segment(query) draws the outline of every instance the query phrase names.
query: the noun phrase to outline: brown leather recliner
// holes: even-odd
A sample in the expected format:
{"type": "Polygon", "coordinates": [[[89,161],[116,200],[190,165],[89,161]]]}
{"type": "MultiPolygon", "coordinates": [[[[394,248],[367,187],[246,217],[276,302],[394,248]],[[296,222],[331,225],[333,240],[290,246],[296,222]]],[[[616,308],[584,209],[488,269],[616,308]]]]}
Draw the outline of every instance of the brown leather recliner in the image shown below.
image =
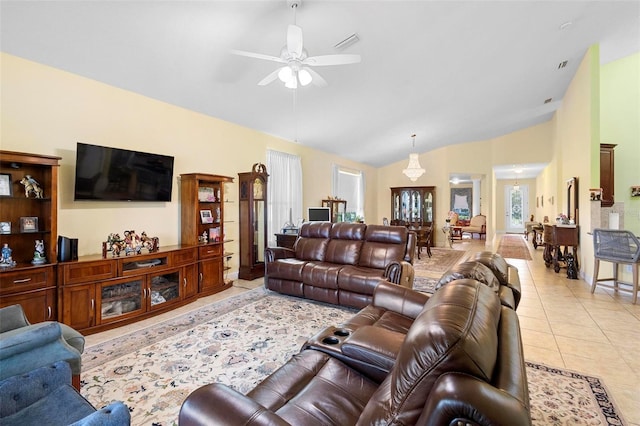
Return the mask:
{"type": "Polygon", "coordinates": [[[512,309],[502,306],[496,294],[484,284],[473,280],[453,281],[437,291],[427,302],[408,330],[391,371],[380,384],[370,379],[363,373],[326,353],[311,349],[303,350],[246,395],[220,384],[212,384],[201,387],[188,396],[181,408],[179,422],[183,426],[209,424],[232,425],[366,425],[379,424],[420,425],[434,424],[525,425],[531,424],[526,374],[518,318],[512,309]]]}
{"type": "Polygon", "coordinates": [[[499,295],[503,305],[510,307],[515,310],[519,303],[521,296],[521,288],[517,268],[507,263],[501,255],[486,251],[477,253],[465,262],[457,264],[453,266],[443,274],[436,285],[436,289],[454,280],[466,278],[473,279],[483,282],[495,291],[499,295]]]}
{"type": "Polygon", "coordinates": [[[405,227],[349,223],[309,222],[303,224],[293,250],[284,248],[268,248],[265,252],[265,287],[273,291],[339,305],[361,308],[370,303],[376,285],[382,279],[408,287],[412,287],[414,272],[412,264],[416,245],[416,235],[405,227]]]}

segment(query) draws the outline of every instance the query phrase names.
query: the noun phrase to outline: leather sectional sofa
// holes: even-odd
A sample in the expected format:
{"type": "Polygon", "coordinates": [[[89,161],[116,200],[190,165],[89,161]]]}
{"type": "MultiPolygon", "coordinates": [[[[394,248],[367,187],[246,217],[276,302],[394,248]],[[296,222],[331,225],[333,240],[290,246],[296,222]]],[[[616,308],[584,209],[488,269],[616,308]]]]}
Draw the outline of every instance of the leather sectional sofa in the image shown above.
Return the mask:
{"type": "Polygon", "coordinates": [[[302,225],[293,249],[279,247],[265,249],[265,288],[286,294],[349,307],[362,308],[371,302],[374,289],[381,279],[411,288],[414,276],[413,263],[416,244],[416,234],[405,227],[348,223],[308,222],[302,225]]]}
{"type": "Polygon", "coordinates": [[[221,384],[212,384],[201,387],[188,396],[181,408],[179,422],[182,426],[211,424],[240,425],[370,425],[374,424],[429,425],[467,424],[474,425],[531,425],[527,380],[518,318],[514,310],[503,305],[494,289],[476,280],[463,279],[449,282],[430,296],[384,282],[376,287],[372,304],[361,311],[349,322],[328,328],[309,341],[302,351],[245,395],[221,384]],[[379,368],[373,370],[366,367],[377,364],[379,368]]]}
{"type": "Polygon", "coordinates": [[[505,259],[500,255],[489,251],[484,251],[475,253],[464,262],[455,265],[443,274],[436,285],[436,290],[451,281],[465,278],[477,280],[484,283],[497,292],[503,305],[507,306],[515,310],[520,302],[521,296],[521,288],[518,271],[516,267],[507,263],[505,259]]]}

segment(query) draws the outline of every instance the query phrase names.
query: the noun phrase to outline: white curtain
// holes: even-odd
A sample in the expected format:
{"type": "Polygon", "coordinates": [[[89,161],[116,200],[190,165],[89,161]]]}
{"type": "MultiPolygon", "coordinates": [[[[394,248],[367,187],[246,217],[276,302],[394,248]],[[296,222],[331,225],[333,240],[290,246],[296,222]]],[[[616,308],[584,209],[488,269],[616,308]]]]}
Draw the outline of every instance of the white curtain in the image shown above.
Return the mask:
{"type": "Polygon", "coordinates": [[[302,202],[302,169],[301,160],[299,156],[272,150],[267,150],[266,165],[269,176],[268,189],[267,218],[268,246],[276,246],[275,233],[280,233],[287,222],[291,222],[298,227],[303,219],[302,202]]]}
{"type": "Polygon", "coordinates": [[[364,196],[365,192],[364,181],[365,181],[363,172],[359,170],[351,169],[334,164],[333,169],[333,195],[339,198],[347,201],[347,212],[355,213],[357,216],[364,217],[364,196]]]}

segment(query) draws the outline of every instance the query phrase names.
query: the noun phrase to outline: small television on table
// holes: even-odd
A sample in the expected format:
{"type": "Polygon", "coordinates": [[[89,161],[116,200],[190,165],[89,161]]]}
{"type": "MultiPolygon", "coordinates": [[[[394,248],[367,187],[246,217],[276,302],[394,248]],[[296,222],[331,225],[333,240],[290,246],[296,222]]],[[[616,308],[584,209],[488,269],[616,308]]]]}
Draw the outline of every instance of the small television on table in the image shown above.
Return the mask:
{"type": "Polygon", "coordinates": [[[327,221],[327,222],[331,221],[331,215],[329,207],[308,207],[308,221],[327,221]]]}

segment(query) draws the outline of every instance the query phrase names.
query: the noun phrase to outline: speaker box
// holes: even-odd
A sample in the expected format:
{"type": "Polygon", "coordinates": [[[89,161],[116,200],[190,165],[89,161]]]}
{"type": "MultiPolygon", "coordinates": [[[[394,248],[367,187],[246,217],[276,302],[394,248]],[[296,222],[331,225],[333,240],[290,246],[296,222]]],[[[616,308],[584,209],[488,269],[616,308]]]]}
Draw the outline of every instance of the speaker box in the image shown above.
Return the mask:
{"type": "Polygon", "coordinates": [[[58,236],[58,262],[63,262],[70,261],[78,259],[78,239],[74,238],[70,238],[62,236],[58,236]]]}

